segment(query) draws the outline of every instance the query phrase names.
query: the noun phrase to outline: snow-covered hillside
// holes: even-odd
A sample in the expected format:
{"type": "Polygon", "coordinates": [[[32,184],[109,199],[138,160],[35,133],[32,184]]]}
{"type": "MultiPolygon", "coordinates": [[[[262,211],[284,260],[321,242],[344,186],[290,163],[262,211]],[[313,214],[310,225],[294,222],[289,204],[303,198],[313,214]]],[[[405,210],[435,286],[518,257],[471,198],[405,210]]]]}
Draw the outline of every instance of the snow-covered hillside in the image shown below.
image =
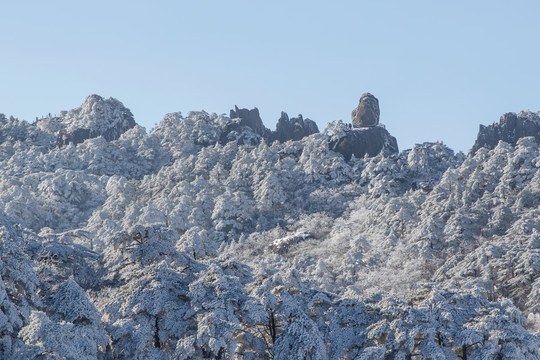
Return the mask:
{"type": "MultiPolygon", "coordinates": [[[[331,122],[320,134],[307,119],[298,140],[283,141],[283,134],[264,129],[261,122],[202,112],[170,113],[149,133],[134,122],[131,112],[118,101],[91,95],[80,108],[31,123],[0,116],[0,359],[540,359],[540,147],[533,137],[520,137],[514,145],[500,141],[494,148],[479,147],[469,154],[456,153],[441,143],[425,143],[398,153],[394,150],[360,158],[339,153],[332,144],[353,134],[342,122],[331,122]]],[[[279,130],[305,123],[282,114],[279,130]]]]}

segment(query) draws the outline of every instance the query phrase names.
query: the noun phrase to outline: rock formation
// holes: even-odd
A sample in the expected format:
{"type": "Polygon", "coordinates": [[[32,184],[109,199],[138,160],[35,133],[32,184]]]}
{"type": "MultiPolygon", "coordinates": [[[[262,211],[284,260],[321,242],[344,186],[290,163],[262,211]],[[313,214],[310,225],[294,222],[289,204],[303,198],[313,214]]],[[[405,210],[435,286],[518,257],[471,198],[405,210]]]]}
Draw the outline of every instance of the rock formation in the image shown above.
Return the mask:
{"type": "Polygon", "coordinates": [[[386,154],[398,153],[399,151],[397,141],[395,137],[391,136],[385,128],[377,126],[378,127],[348,130],[345,135],[338,138],[331,138],[329,145],[331,149],[342,154],[347,161],[354,155],[357,158],[363,158],[366,154],[369,156],[375,156],[382,152],[386,154]]]}
{"type": "Polygon", "coordinates": [[[300,113],[297,118],[291,118],[290,120],[286,112],[281,112],[281,117],[280,117],[276,126],[276,130],[272,134],[272,140],[276,140],[283,142],[290,140],[299,140],[314,133],[318,133],[319,131],[317,124],[313,121],[309,119],[304,119],[300,113]]]}
{"type": "Polygon", "coordinates": [[[488,126],[480,125],[478,136],[472,149],[472,153],[483,147],[491,149],[497,145],[499,141],[503,141],[513,145],[516,145],[518,139],[524,137],[533,136],[540,144],[540,113],[535,113],[528,111],[522,111],[518,114],[511,112],[502,115],[499,122],[488,126]]]}
{"type": "Polygon", "coordinates": [[[352,155],[358,158],[362,158],[366,155],[371,156],[375,156],[380,153],[390,154],[399,152],[396,138],[390,135],[388,131],[382,126],[378,126],[380,113],[379,104],[377,98],[369,93],[365,93],[361,96],[358,107],[352,111],[352,116],[353,130],[347,126],[338,131],[330,138],[329,145],[331,149],[342,154],[348,162],[352,155]]]}
{"type": "Polygon", "coordinates": [[[88,139],[102,136],[108,141],[116,140],[126,131],[132,128],[136,125],[131,111],[125,107],[121,102],[113,98],[105,99],[97,95],[91,95],[86,98],[81,107],[69,111],[61,114],[59,121],[61,128],[58,134],[57,145],[62,146],[70,143],[77,144],[81,143],[88,139]]]}
{"type": "Polygon", "coordinates": [[[364,93],[359,100],[359,104],[356,109],[353,110],[351,115],[352,123],[355,128],[370,127],[375,126],[379,124],[379,120],[380,112],[378,99],[370,93],[364,93]]]}
{"type": "Polygon", "coordinates": [[[317,124],[313,121],[309,119],[304,120],[301,114],[298,117],[289,119],[287,113],[282,112],[277,124],[275,131],[271,131],[264,126],[257,108],[249,110],[244,108],[240,109],[236,106],[234,110],[230,109],[230,116],[231,120],[240,119],[239,121],[234,121],[229,124],[223,136],[224,140],[221,142],[226,142],[232,132],[236,132],[240,133],[243,126],[247,126],[256,134],[263,138],[270,143],[276,140],[283,142],[290,140],[299,140],[306,136],[319,132],[317,124]]]}
{"type": "Polygon", "coordinates": [[[239,124],[241,126],[248,126],[256,133],[261,136],[264,136],[267,131],[267,129],[264,125],[260,116],[259,111],[256,107],[250,110],[245,108],[239,109],[235,104],[235,109],[230,111],[230,118],[235,119],[239,118],[241,120],[239,124]]]}

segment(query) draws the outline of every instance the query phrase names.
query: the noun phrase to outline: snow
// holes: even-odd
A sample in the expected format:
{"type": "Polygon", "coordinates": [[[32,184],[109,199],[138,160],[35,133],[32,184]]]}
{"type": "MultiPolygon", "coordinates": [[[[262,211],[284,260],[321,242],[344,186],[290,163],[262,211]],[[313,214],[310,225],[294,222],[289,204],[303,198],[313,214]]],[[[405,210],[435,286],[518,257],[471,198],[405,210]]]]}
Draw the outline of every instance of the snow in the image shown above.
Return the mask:
{"type": "MultiPolygon", "coordinates": [[[[42,356],[84,358],[252,358],[370,359],[405,358],[413,353],[446,360],[463,356],[465,350],[469,358],[539,358],[540,300],[540,148],[533,138],[522,138],[513,146],[502,142],[492,150],[482,148],[474,154],[456,154],[442,143],[424,143],[392,156],[380,155],[347,161],[328,147],[329,138],[344,135],[343,122],[332,122],[324,132],[295,141],[268,144],[247,127],[227,134],[228,117],[204,112],[171,113],[150,133],[137,125],[111,141],[99,137],[57,148],[55,140],[62,126],[104,128],[126,116],[117,100],[90,96],[80,108],[32,124],[0,116],[0,308],[0,357],[10,359],[42,356]]],[[[519,115],[538,121],[538,113],[524,112],[519,115]]]]}

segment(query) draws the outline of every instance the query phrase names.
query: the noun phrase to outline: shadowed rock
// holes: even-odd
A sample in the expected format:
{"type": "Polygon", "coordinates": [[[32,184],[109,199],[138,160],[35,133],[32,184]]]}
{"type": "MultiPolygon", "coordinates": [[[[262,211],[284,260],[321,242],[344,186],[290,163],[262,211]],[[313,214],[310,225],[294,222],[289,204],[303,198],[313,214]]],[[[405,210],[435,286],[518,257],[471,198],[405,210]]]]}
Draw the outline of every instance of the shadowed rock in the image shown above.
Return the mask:
{"type": "Polygon", "coordinates": [[[342,154],[348,162],[354,153],[355,158],[362,158],[366,155],[371,156],[375,156],[380,153],[391,154],[399,152],[397,141],[395,137],[391,136],[385,128],[378,126],[376,127],[350,130],[343,136],[338,139],[331,139],[329,145],[331,149],[342,154]]]}
{"type": "Polygon", "coordinates": [[[359,100],[359,104],[356,109],[353,110],[351,115],[352,123],[355,128],[370,127],[375,126],[379,124],[379,120],[380,112],[378,99],[370,93],[364,93],[359,100]]]}
{"type": "Polygon", "coordinates": [[[243,126],[247,126],[257,135],[269,142],[276,140],[283,142],[290,140],[299,140],[306,136],[319,132],[317,124],[313,121],[309,119],[303,119],[302,115],[298,115],[298,117],[289,119],[287,113],[282,112],[277,124],[275,131],[271,131],[264,126],[257,108],[249,110],[244,108],[240,109],[236,105],[234,110],[230,109],[230,119],[240,119],[234,121],[229,124],[223,136],[222,142],[227,142],[230,134],[235,131],[240,133],[243,126]]]}
{"type": "Polygon", "coordinates": [[[472,149],[473,154],[479,149],[483,147],[492,149],[497,145],[499,141],[503,141],[515,146],[519,138],[533,136],[537,142],[540,143],[540,114],[527,111],[523,111],[518,114],[512,112],[503,114],[500,119],[499,123],[495,123],[488,126],[480,125],[478,136],[472,149]]]}
{"type": "Polygon", "coordinates": [[[281,111],[281,116],[276,126],[276,130],[272,134],[273,140],[277,140],[283,142],[290,140],[299,140],[314,133],[318,133],[319,131],[317,124],[313,121],[309,119],[304,120],[301,114],[298,115],[298,117],[289,119],[287,113],[281,111]]]}
{"type": "Polygon", "coordinates": [[[235,104],[235,109],[230,111],[230,118],[234,119],[238,118],[241,119],[240,124],[242,126],[249,126],[253,131],[259,135],[263,136],[266,132],[266,128],[263,123],[260,117],[259,111],[256,107],[250,110],[245,108],[239,109],[235,104]]]}

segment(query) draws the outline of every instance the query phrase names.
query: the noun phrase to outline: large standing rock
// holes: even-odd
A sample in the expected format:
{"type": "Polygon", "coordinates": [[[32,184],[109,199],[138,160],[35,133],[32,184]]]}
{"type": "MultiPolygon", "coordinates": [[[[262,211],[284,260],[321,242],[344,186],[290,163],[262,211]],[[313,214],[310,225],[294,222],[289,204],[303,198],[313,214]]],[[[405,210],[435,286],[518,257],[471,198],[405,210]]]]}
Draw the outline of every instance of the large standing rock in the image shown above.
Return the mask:
{"type": "Polygon", "coordinates": [[[276,130],[272,134],[272,140],[276,140],[283,142],[290,140],[299,140],[314,133],[318,133],[319,131],[317,124],[313,121],[307,118],[304,120],[301,114],[298,115],[298,117],[289,119],[289,118],[286,112],[282,112],[279,120],[276,126],[276,130]]]}
{"type": "Polygon", "coordinates": [[[136,124],[131,111],[125,107],[121,102],[113,98],[105,99],[97,95],[91,95],[86,98],[81,107],[62,113],[59,121],[61,128],[58,134],[57,145],[62,146],[70,143],[77,144],[81,143],[88,139],[102,136],[108,141],[116,140],[126,131],[134,127],[136,124]]]}
{"type": "Polygon", "coordinates": [[[472,153],[483,147],[492,149],[497,145],[500,140],[516,146],[517,140],[524,137],[533,136],[539,144],[540,142],[540,113],[535,113],[528,111],[523,111],[518,114],[512,112],[503,114],[500,119],[499,123],[495,123],[488,126],[480,125],[478,136],[472,149],[472,153]]]}
{"type": "Polygon", "coordinates": [[[372,127],[378,125],[379,123],[380,112],[378,99],[370,93],[364,93],[359,100],[359,104],[356,109],[353,110],[351,115],[352,123],[355,128],[372,127]]]}
{"type": "Polygon", "coordinates": [[[331,138],[329,145],[331,149],[342,154],[347,161],[354,155],[357,158],[362,158],[366,155],[371,156],[375,156],[381,152],[388,155],[399,152],[397,141],[395,137],[391,136],[389,132],[384,127],[374,127],[370,128],[358,129],[347,131],[345,135],[338,138],[331,138]]]}

